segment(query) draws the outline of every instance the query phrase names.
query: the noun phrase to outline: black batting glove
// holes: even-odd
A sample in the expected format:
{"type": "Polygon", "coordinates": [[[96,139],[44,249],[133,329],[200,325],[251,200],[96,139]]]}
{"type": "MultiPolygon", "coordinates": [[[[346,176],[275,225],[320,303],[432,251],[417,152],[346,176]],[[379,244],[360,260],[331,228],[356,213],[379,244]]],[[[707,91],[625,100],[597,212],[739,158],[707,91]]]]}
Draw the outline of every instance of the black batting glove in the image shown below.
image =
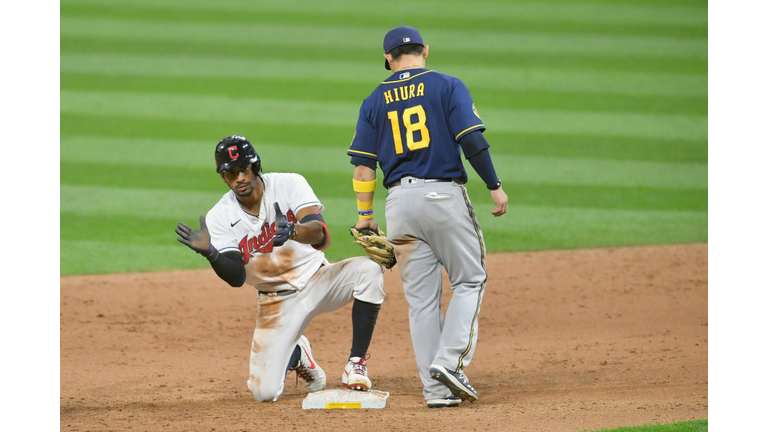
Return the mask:
{"type": "Polygon", "coordinates": [[[277,228],[275,236],[273,240],[273,246],[278,247],[284,245],[288,240],[297,238],[297,233],[295,223],[288,221],[282,213],[278,203],[274,203],[274,207],[276,212],[276,228],[277,228]]]}
{"type": "Polygon", "coordinates": [[[213,246],[210,241],[210,237],[205,220],[204,216],[201,215],[199,219],[201,230],[194,230],[189,226],[182,222],[178,223],[177,227],[175,231],[179,236],[177,240],[186,245],[194,251],[204,256],[211,262],[215,261],[218,256],[218,251],[213,246]]]}

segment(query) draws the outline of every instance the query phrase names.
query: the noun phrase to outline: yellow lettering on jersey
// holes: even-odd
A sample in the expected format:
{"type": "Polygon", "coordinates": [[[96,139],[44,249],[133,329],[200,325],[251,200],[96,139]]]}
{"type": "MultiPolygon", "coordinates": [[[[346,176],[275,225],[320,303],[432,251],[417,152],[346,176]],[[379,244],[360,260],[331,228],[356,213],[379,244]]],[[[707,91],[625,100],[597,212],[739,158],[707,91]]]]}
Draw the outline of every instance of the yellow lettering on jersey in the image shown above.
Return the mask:
{"type": "Polygon", "coordinates": [[[400,101],[399,96],[398,98],[398,93],[397,89],[394,89],[394,93],[395,101],[400,101]]]}
{"type": "Polygon", "coordinates": [[[403,121],[407,131],[406,136],[406,145],[411,150],[415,150],[428,147],[430,143],[430,137],[429,132],[426,126],[426,114],[422,105],[418,105],[404,110],[403,117],[403,121]],[[421,141],[414,141],[414,131],[421,131],[421,141]],[[411,118],[413,114],[417,115],[417,122],[413,123],[411,118]]]}
{"type": "Polygon", "coordinates": [[[403,148],[400,130],[399,123],[398,115],[397,111],[391,111],[387,113],[387,114],[392,126],[393,136],[395,149],[397,154],[403,154],[403,148]]]}
{"type": "Polygon", "coordinates": [[[424,83],[419,83],[417,91],[416,96],[424,96],[424,83]]]}
{"type": "Polygon", "coordinates": [[[389,91],[384,92],[385,102],[387,104],[388,104],[394,101],[393,100],[390,89],[389,91]]]}
{"type": "Polygon", "coordinates": [[[407,100],[409,97],[408,88],[407,86],[404,86],[400,87],[401,99],[403,100],[407,100]]]}
{"type": "Polygon", "coordinates": [[[413,98],[415,97],[415,85],[413,84],[412,83],[409,87],[409,92],[410,96],[408,97],[413,98]]]}

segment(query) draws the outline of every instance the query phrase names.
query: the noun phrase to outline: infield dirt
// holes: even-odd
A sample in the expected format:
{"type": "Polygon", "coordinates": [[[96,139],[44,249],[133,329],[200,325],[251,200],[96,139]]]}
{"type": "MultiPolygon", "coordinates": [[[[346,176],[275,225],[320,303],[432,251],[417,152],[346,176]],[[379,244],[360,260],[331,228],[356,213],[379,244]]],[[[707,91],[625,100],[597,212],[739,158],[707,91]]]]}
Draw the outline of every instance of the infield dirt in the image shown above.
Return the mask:
{"type": "MultiPolygon", "coordinates": [[[[301,403],[308,390],[289,373],[285,391],[277,403],[255,403],[246,386],[251,337],[256,314],[256,294],[252,287],[233,289],[209,270],[66,277],[60,278],[60,430],[280,431],[285,430],[449,430],[577,431],[708,418],[708,244],[498,254],[487,256],[489,279],[479,318],[479,340],[475,357],[465,372],[480,395],[480,401],[438,411],[425,408],[408,330],[408,312],[397,270],[385,271],[385,298],[370,349],[369,374],[376,389],[392,393],[384,410],[302,410],[301,403]]],[[[313,320],[305,333],[312,343],[314,356],[328,374],[328,388],[339,388],[351,341],[351,305],[313,320]]],[[[450,298],[449,283],[445,277],[444,311],[450,298]]]]}

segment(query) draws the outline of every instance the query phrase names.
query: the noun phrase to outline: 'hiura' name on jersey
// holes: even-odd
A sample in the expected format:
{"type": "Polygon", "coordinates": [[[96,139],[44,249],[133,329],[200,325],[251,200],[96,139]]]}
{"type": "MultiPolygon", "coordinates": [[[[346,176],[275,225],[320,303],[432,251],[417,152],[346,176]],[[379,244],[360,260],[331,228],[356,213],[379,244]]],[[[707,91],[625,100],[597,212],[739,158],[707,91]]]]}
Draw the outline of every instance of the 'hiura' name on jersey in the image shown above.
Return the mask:
{"type": "Polygon", "coordinates": [[[384,91],[383,94],[386,104],[393,102],[403,101],[417,97],[424,96],[425,86],[423,82],[416,85],[417,84],[404,85],[384,91]]]}

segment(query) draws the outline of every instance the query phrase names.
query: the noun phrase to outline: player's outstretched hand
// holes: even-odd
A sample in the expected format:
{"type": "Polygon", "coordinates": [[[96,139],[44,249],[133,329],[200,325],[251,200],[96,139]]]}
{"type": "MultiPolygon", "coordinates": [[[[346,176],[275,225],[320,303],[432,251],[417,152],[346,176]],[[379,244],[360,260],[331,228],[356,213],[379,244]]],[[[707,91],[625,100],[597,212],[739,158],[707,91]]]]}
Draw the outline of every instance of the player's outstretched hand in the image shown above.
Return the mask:
{"type": "Polygon", "coordinates": [[[506,213],[507,209],[508,202],[508,198],[506,194],[503,190],[503,187],[499,187],[499,189],[490,191],[490,195],[492,199],[496,205],[496,209],[491,212],[496,217],[500,216],[506,213]]]}
{"type": "Polygon", "coordinates": [[[179,236],[177,240],[186,245],[196,252],[205,256],[208,257],[214,253],[215,251],[210,241],[210,237],[205,220],[205,217],[201,215],[199,219],[201,230],[194,230],[189,226],[182,222],[178,223],[177,227],[175,231],[179,236]]]}
{"type": "Polygon", "coordinates": [[[273,241],[273,246],[278,247],[283,245],[290,239],[294,239],[297,237],[297,233],[295,223],[288,221],[282,213],[278,203],[275,201],[274,206],[276,213],[276,232],[273,241]]]}

